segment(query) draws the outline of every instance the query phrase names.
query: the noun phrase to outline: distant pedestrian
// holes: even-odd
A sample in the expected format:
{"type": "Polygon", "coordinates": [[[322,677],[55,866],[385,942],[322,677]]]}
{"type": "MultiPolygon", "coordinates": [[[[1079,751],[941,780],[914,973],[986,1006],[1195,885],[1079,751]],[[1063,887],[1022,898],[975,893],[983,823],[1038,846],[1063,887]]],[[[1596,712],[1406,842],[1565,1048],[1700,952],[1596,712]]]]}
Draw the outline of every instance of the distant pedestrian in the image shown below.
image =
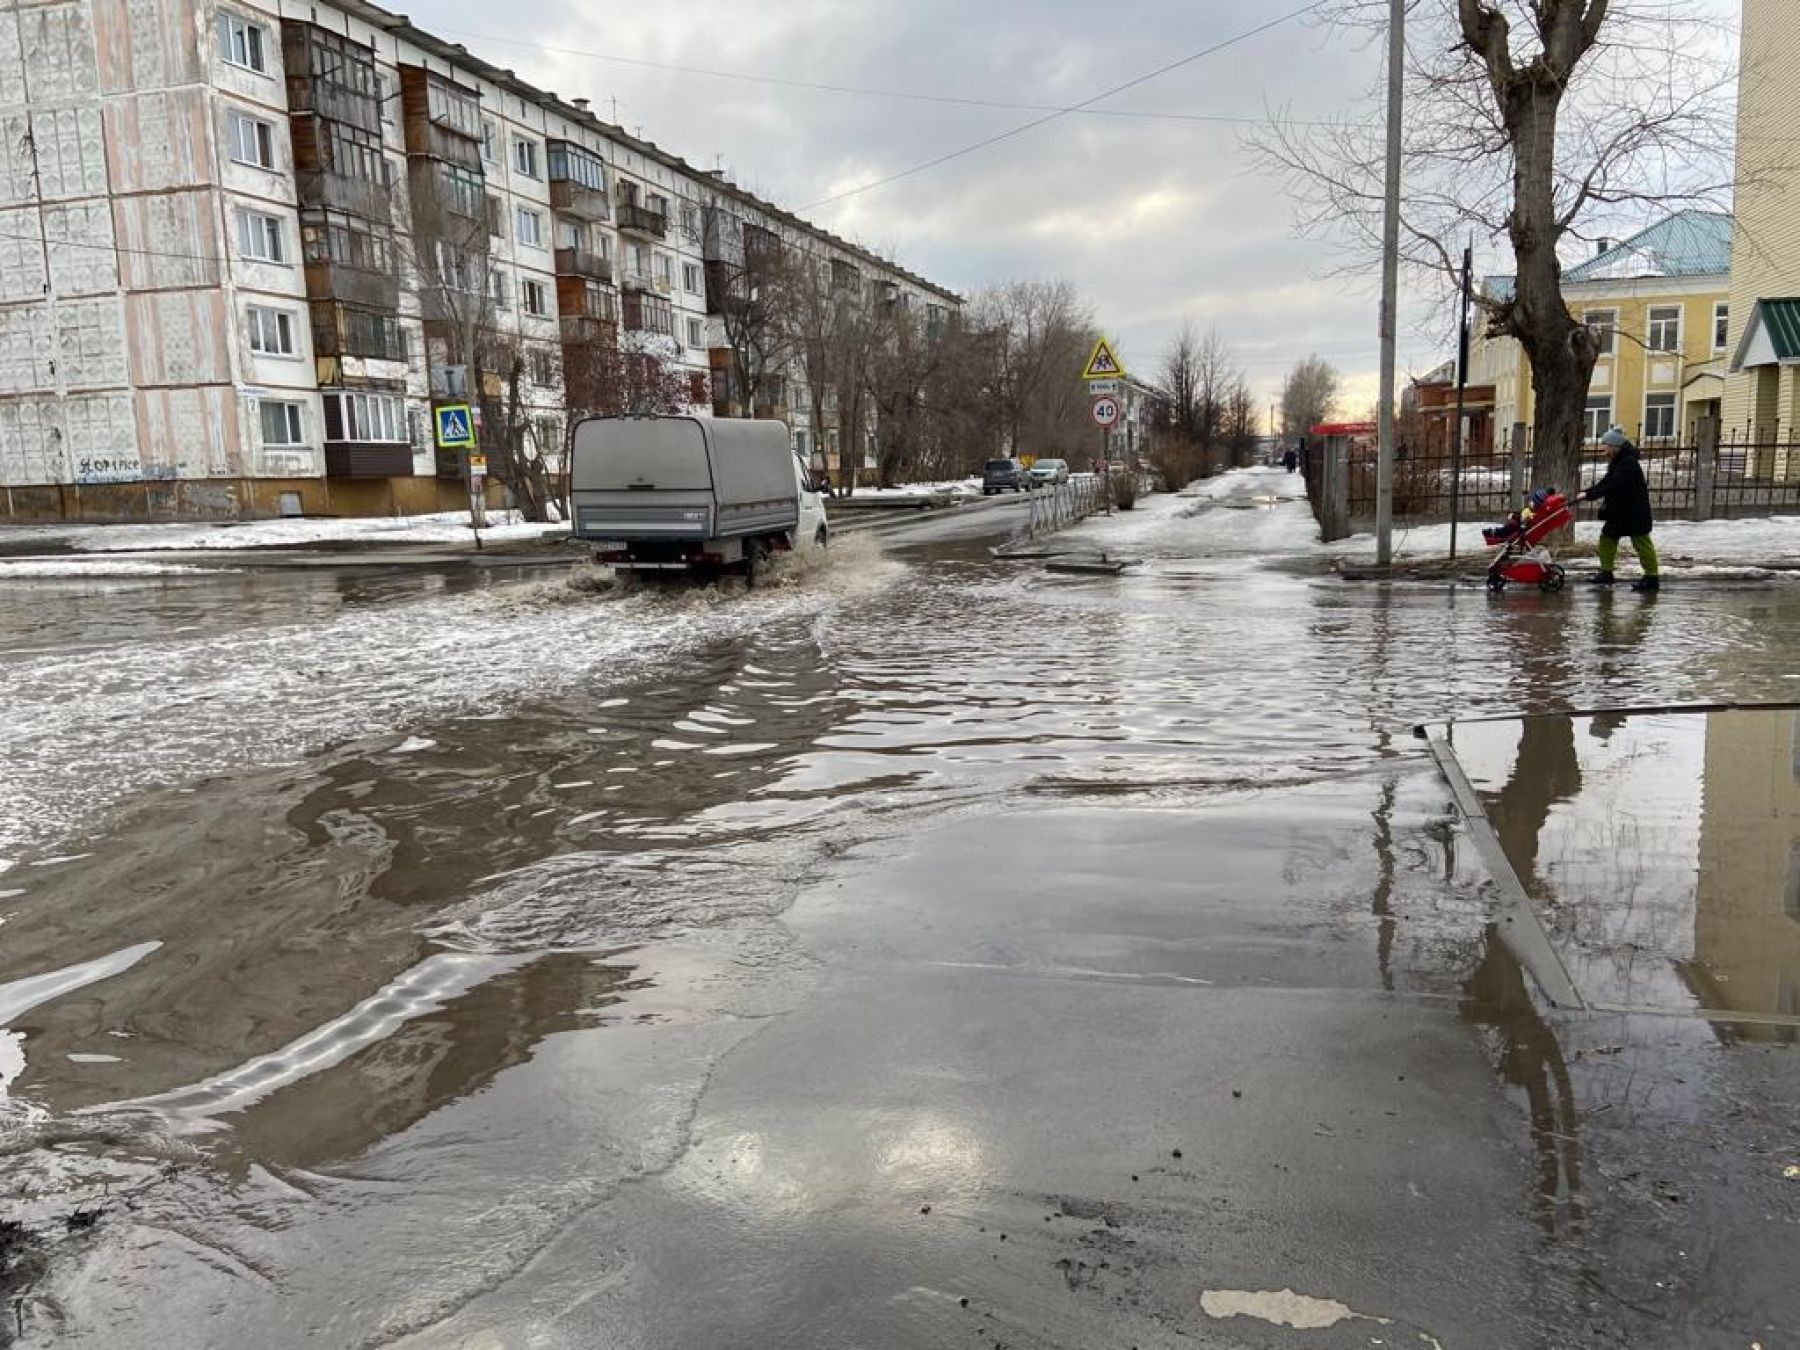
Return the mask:
{"type": "Polygon", "coordinates": [[[1296,471],[1298,464],[1298,454],[1294,448],[1289,447],[1283,456],[1283,463],[1287,472],[1291,474],[1296,471]]]}
{"type": "Polygon", "coordinates": [[[1644,574],[1632,587],[1633,591],[1653,593],[1660,589],[1660,567],[1652,537],[1653,521],[1649,490],[1637,450],[1617,425],[1603,435],[1600,442],[1614,450],[1603,477],[1581,495],[1584,500],[1600,500],[1603,525],[1598,552],[1600,571],[1590,579],[1594,585],[1611,585],[1615,583],[1614,567],[1621,538],[1630,538],[1644,574]]]}

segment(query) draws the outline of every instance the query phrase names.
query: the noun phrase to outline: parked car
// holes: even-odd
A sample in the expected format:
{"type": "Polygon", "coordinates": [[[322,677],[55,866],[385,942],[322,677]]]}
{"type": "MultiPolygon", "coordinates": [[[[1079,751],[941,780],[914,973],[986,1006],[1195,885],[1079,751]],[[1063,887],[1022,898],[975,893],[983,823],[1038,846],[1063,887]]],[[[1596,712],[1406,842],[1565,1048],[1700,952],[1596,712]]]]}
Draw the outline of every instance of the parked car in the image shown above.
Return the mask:
{"type": "Polygon", "coordinates": [[[1015,460],[1004,458],[995,458],[985,462],[983,472],[983,495],[992,495],[1002,491],[1018,492],[1025,490],[1024,476],[1015,460]]]}
{"type": "Polygon", "coordinates": [[[1066,460],[1058,458],[1044,458],[1036,461],[1029,472],[1035,486],[1063,484],[1069,481],[1070,471],[1066,460]]]}

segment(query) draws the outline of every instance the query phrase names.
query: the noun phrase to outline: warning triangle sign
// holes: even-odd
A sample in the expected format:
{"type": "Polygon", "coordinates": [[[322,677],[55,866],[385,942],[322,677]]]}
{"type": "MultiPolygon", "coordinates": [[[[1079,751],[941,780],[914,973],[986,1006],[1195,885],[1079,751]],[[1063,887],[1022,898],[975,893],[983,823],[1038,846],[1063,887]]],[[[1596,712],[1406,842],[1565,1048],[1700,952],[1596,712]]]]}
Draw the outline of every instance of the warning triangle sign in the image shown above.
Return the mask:
{"type": "Polygon", "coordinates": [[[1123,377],[1126,372],[1107,340],[1103,336],[1096,343],[1081,376],[1085,380],[1115,379],[1123,377]]]}

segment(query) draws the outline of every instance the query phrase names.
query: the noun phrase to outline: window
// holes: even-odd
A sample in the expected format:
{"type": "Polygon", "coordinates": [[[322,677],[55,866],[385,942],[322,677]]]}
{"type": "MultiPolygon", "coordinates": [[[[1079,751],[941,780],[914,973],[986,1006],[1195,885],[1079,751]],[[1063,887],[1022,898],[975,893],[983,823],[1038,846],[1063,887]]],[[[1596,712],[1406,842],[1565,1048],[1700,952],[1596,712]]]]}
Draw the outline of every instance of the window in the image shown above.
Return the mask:
{"type": "Polygon", "coordinates": [[[439,164],[443,206],[469,220],[485,219],[486,209],[485,180],[479,172],[449,164],[439,164]]]}
{"type": "Polygon", "coordinates": [[[487,197],[487,213],[489,234],[495,238],[505,238],[504,207],[501,199],[490,193],[487,197]]]}
{"type": "Polygon", "coordinates": [[[274,131],[273,125],[235,110],[229,114],[229,128],[230,156],[236,162],[267,169],[275,168],[274,131]]]}
{"type": "Polygon", "coordinates": [[[550,178],[569,181],[593,191],[603,192],[606,186],[604,164],[598,157],[569,142],[551,142],[547,152],[547,164],[550,178]]]}
{"type": "Polygon", "coordinates": [[[534,280],[527,280],[522,283],[523,306],[526,313],[535,316],[545,316],[548,312],[546,290],[542,283],[534,280]]]}
{"type": "Polygon", "coordinates": [[[533,429],[539,454],[548,456],[559,451],[561,444],[561,428],[558,419],[551,417],[533,418],[533,429]]]}
{"type": "Polygon", "coordinates": [[[1651,307],[1648,314],[1647,349],[1653,352],[1677,352],[1680,348],[1681,310],[1679,306],[1651,307]]]}
{"type": "Polygon", "coordinates": [[[540,386],[552,387],[557,384],[559,377],[558,365],[554,353],[546,348],[531,348],[528,354],[528,366],[532,382],[540,386]]]}
{"type": "Polygon", "coordinates": [[[646,209],[655,214],[666,218],[668,211],[668,198],[662,194],[654,193],[648,193],[645,200],[646,209]]]}
{"type": "Polygon", "coordinates": [[[266,31],[263,27],[226,12],[220,12],[217,18],[217,34],[221,58],[227,63],[260,73],[267,73],[266,31]]]}
{"type": "Polygon", "coordinates": [[[659,289],[666,291],[672,289],[673,267],[672,259],[669,255],[659,253],[653,255],[653,273],[655,283],[659,289]]]}
{"type": "Polygon", "coordinates": [[[403,399],[397,396],[346,391],[328,391],[322,396],[326,441],[364,443],[377,442],[406,443],[408,438],[403,399]]]}
{"type": "Polygon", "coordinates": [[[266,355],[291,356],[296,355],[294,324],[294,317],[291,312],[252,304],[247,309],[250,346],[253,352],[266,355]]]}
{"type": "Polygon", "coordinates": [[[391,185],[391,175],[388,162],[382,153],[379,133],[365,130],[333,118],[323,123],[326,130],[323,146],[323,166],[332,174],[352,180],[386,187],[391,185]]]}
{"type": "Polygon", "coordinates": [[[1595,310],[1586,312],[1583,316],[1583,324],[1595,333],[1599,354],[1604,355],[1612,355],[1615,350],[1615,334],[1617,318],[1617,310],[1595,310]]]}
{"type": "Polygon", "coordinates": [[[489,272],[489,291],[491,302],[497,310],[504,311],[510,307],[510,291],[507,274],[496,266],[489,272]]]}
{"type": "Polygon", "coordinates": [[[302,407],[296,403],[263,400],[259,406],[262,445],[266,448],[302,446],[304,442],[302,431],[302,407]]]}
{"type": "Polygon", "coordinates": [[[533,179],[540,178],[537,143],[527,138],[515,137],[513,141],[513,166],[515,171],[522,176],[533,179]]]}
{"type": "Polygon", "coordinates": [[[427,85],[427,108],[429,121],[447,126],[472,138],[482,135],[482,123],[477,99],[462,91],[434,79],[427,85]]]}
{"type": "Polygon", "coordinates": [[[1612,400],[1610,396],[1591,396],[1587,399],[1585,418],[1585,439],[1589,442],[1597,442],[1612,424],[1612,400]]]}
{"type": "Polygon", "coordinates": [[[304,257],[308,263],[330,263],[385,274],[393,271],[391,236],[386,228],[360,218],[333,211],[319,212],[308,211],[301,216],[301,231],[304,257]]]}
{"type": "Polygon", "coordinates": [[[692,240],[698,240],[701,236],[699,207],[693,203],[683,202],[680,208],[680,222],[683,233],[692,240]]]}
{"type": "Polygon", "coordinates": [[[556,224],[557,247],[587,252],[588,240],[588,229],[579,222],[559,218],[556,224]]]}
{"type": "Polygon", "coordinates": [[[1646,442],[1670,440],[1674,438],[1676,406],[1676,395],[1672,393],[1648,394],[1646,398],[1642,437],[1646,442]]]}
{"type": "Polygon", "coordinates": [[[691,348],[700,348],[704,346],[703,325],[699,318],[690,316],[686,320],[687,344],[691,348]]]}
{"type": "Polygon", "coordinates": [[[697,295],[703,291],[702,270],[699,264],[688,262],[684,262],[682,270],[683,278],[683,288],[687,293],[697,295]]]}
{"type": "Polygon", "coordinates": [[[628,275],[639,280],[648,280],[650,251],[646,246],[635,243],[628,245],[626,258],[628,275]]]}
{"type": "Polygon", "coordinates": [[[1715,353],[1724,351],[1728,345],[1729,327],[1729,303],[1721,302],[1715,304],[1713,318],[1714,327],[1713,348],[1715,353]]]}
{"type": "Polygon", "coordinates": [[[515,237],[520,244],[540,249],[544,247],[543,228],[543,215],[535,210],[521,207],[516,209],[515,224],[515,237]]]}
{"type": "Polygon", "coordinates": [[[280,218],[256,211],[240,210],[237,217],[239,250],[246,260],[282,263],[287,261],[283,223],[280,218]]]}
{"type": "Polygon", "coordinates": [[[496,123],[491,119],[482,119],[482,144],[481,157],[486,164],[497,164],[498,129],[496,123]]]}

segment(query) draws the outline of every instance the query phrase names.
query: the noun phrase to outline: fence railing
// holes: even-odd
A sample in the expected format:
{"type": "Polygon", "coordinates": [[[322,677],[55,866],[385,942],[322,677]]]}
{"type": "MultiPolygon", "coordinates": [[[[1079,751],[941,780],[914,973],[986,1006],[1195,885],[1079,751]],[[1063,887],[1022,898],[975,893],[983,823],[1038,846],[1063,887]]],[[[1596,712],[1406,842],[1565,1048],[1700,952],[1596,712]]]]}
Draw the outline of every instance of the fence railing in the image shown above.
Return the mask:
{"type": "Polygon", "coordinates": [[[1110,502],[1106,487],[1096,475],[1081,475],[1061,484],[1037,489],[1029,494],[1029,511],[1025,537],[1032,538],[1068,526],[1102,509],[1110,502]]]}
{"type": "MultiPolygon", "coordinates": [[[[1660,517],[1696,519],[1800,513],[1800,440],[1722,439],[1702,426],[1692,440],[1638,445],[1655,515],[1660,517]]],[[[1535,487],[1556,487],[1573,497],[1603,474],[1612,450],[1596,443],[1583,448],[1576,483],[1552,482],[1526,439],[1515,454],[1509,449],[1465,455],[1457,467],[1446,452],[1397,452],[1394,467],[1393,515],[1396,523],[1417,524],[1449,519],[1453,487],[1458,487],[1458,515],[1465,521],[1499,520],[1535,487]]],[[[1371,452],[1345,452],[1346,504],[1349,520],[1360,528],[1375,517],[1377,467],[1371,452]]],[[[1326,476],[1309,465],[1308,481],[1316,512],[1323,510],[1313,481],[1326,476]]],[[[1594,518],[1597,506],[1577,503],[1577,518],[1594,518]]]]}

